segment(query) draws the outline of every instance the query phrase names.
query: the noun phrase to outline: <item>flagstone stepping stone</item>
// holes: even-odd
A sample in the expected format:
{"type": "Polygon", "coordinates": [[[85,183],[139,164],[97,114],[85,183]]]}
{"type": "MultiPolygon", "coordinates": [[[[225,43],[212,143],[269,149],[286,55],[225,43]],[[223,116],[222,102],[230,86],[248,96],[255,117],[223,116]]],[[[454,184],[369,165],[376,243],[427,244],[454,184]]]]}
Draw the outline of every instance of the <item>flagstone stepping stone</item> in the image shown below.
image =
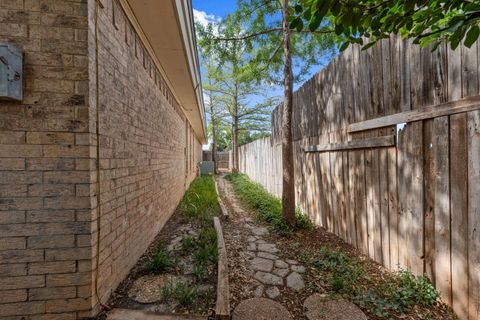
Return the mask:
{"type": "Polygon", "coordinates": [[[247,248],[248,251],[256,251],[257,247],[256,249],[256,244],[251,242],[251,244],[250,242],[247,248]]]}
{"type": "Polygon", "coordinates": [[[299,263],[295,260],[288,259],[286,260],[285,260],[288,264],[293,265],[295,265],[299,263]]]}
{"type": "Polygon", "coordinates": [[[262,297],[264,289],[264,286],[263,285],[259,285],[259,287],[258,285],[254,292],[254,296],[258,298],[262,297]]]}
{"type": "Polygon", "coordinates": [[[271,272],[274,273],[276,275],[277,275],[283,278],[284,277],[289,273],[289,269],[284,269],[276,268],[271,272]]]}
{"type": "Polygon", "coordinates": [[[253,298],[242,301],[235,309],[232,314],[232,320],[293,320],[293,318],[286,308],[279,303],[273,300],[265,298],[253,298]]]}
{"type": "Polygon", "coordinates": [[[275,286],[271,287],[269,287],[265,292],[268,297],[272,299],[273,299],[279,296],[280,294],[280,290],[275,286]]]}
{"type": "Polygon", "coordinates": [[[164,286],[170,283],[174,283],[174,284],[182,282],[187,283],[189,282],[188,278],[171,275],[165,274],[167,275],[147,275],[139,278],[135,280],[128,292],[128,296],[133,300],[139,303],[151,303],[156,302],[161,300],[161,294],[164,286]]]}
{"type": "Polygon", "coordinates": [[[327,296],[320,294],[313,294],[304,301],[304,308],[305,316],[310,320],[367,320],[367,316],[354,304],[344,299],[330,300],[327,296]]]}
{"type": "Polygon", "coordinates": [[[258,250],[270,253],[275,253],[279,252],[279,251],[274,244],[271,244],[265,243],[263,244],[258,244],[258,250]]]}
{"type": "Polygon", "coordinates": [[[285,269],[289,267],[289,265],[285,262],[281,260],[276,260],[275,263],[275,267],[278,268],[285,269]]]}
{"type": "Polygon", "coordinates": [[[286,279],[287,287],[288,287],[294,290],[298,291],[304,288],[305,286],[302,276],[298,273],[296,272],[292,272],[286,279]]]}
{"type": "Polygon", "coordinates": [[[268,229],[264,227],[251,226],[251,230],[254,235],[256,236],[260,236],[267,235],[268,233],[268,229]]]}
{"type": "Polygon", "coordinates": [[[268,259],[257,257],[250,261],[252,268],[257,271],[262,271],[271,272],[273,268],[273,261],[268,259]]]}
{"type": "Polygon", "coordinates": [[[262,251],[257,253],[257,256],[260,257],[272,260],[277,260],[279,257],[270,253],[266,252],[262,252],[262,251]]]}
{"type": "Polygon", "coordinates": [[[262,283],[268,285],[283,285],[283,279],[280,277],[270,273],[259,271],[255,273],[254,278],[261,282],[262,283]]]}
{"type": "Polygon", "coordinates": [[[305,271],[305,267],[300,265],[292,265],[291,267],[292,271],[294,271],[300,273],[304,273],[305,271]]]}

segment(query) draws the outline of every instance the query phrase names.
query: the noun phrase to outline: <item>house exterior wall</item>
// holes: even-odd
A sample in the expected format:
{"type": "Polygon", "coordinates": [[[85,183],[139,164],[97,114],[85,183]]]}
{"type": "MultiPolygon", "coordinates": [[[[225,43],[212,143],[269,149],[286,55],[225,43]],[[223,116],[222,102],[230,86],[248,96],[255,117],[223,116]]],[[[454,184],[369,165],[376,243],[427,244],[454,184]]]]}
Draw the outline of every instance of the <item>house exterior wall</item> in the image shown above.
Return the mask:
{"type": "MultiPolygon", "coordinates": [[[[139,258],[170,216],[181,199],[186,188],[197,174],[197,165],[200,156],[198,151],[199,143],[173,96],[121,7],[116,1],[103,1],[104,8],[99,11],[99,57],[100,111],[101,189],[102,218],[101,216],[99,286],[100,297],[103,303],[139,258]]],[[[96,113],[96,82],[90,81],[90,113],[92,132],[94,132],[96,113]]],[[[95,79],[95,32],[90,32],[89,43],[90,53],[91,79],[95,79]]],[[[90,26],[94,26],[94,15],[90,14],[90,26]]],[[[92,184],[92,195],[96,194],[96,184],[92,184]]],[[[91,145],[95,145],[96,137],[91,135],[91,145]]],[[[94,13],[95,7],[92,1],[90,13],[94,13]]]]}
{"type": "Polygon", "coordinates": [[[178,104],[155,67],[119,4],[113,0],[101,0],[104,7],[99,11],[98,71],[100,109],[98,115],[100,140],[100,209],[98,205],[97,160],[97,111],[95,17],[95,0],[1,0],[0,5],[0,41],[11,43],[23,49],[25,81],[24,99],[21,103],[0,101],[0,320],[78,319],[94,315],[99,310],[95,293],[96,265],[98,230],[100,228],[98,291],[102,303],[106,303],[109,297],[169,218],[189,184],[197,174],[196,164],[201,158],[201,146],[178,104]]]}

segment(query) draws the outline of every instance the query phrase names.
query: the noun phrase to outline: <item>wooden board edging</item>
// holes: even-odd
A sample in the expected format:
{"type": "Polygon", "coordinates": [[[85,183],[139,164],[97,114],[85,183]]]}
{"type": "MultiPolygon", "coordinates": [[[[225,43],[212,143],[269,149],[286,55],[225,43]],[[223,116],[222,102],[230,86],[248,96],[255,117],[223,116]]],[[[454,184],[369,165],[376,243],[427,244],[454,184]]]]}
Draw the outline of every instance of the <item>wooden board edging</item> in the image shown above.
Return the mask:
{"type": "Polygon", "coordinates": [[[447,102],[413,110],[376,118],[351,124],[348,127],[348,132],[350,133],[385,127],[395,125],[400,123],[404,123],[428,119],[471,111],[480,110],[480,96],[473,96],[460,100],[447,102]]]}
{"type": "Polygon", "coordinates": [[[230,302],[228,274],[228,268],[227,255],[225,243],[223,236],[223,233],[219,217],[214,217],[214,225],[217,235],[218,259],[217,298],[215,313],[215,318],[219,320],[225,320],[230,319],[230,302]]]}
{"type": "Polygon", "coordinates": [[[213,177],[215,188],[217,195],[217,200],[219,204],[221,210],[221,214],[225,217],[228,218],[229,214],[228,208],[227,207],[223,201],[220,195],[220,191],[219,190],[217,181],[215,175],[213,177]]]}
{"type": "Polygon", "coordinates": [[[375,137],[366,139],[349,141],[344,143],[339,143],[325,144],[313,146],[309,146],[304,148],[304,152],[317,152],[338,151],[345,150],[364,149],[371,148],[390,147],[395,145],[395,135],[389,135],[387,136],[375,137]]]}

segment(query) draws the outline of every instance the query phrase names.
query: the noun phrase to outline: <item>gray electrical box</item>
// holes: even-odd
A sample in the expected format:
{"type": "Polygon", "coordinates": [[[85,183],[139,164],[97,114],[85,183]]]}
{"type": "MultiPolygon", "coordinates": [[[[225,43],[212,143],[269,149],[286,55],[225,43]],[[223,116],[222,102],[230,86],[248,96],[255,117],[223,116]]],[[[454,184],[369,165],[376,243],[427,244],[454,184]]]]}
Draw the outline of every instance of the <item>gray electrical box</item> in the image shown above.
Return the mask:
{"type": "Polygon", "coordinates": [[[0,100],[8,100],[21,101],[23,98],[23,55],[21,50],[10,44],[0,43],[0,100]]]}

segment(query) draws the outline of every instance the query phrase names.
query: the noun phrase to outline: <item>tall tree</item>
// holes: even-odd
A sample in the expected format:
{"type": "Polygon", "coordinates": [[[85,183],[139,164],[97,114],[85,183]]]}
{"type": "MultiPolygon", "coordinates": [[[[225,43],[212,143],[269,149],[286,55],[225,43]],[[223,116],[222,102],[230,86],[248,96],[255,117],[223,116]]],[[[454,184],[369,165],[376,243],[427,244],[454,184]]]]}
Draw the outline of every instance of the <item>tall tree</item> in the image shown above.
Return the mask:
{"type": "Polygon", "coordinates": [[[212,160],[214,164],[214,170],[215,174],[219,172],[217,170],[216,157],[216,153],[218,148],[217,144],[218,136],[218,128],[221,121],[222,111],[222,106],[220,100],[216,91],[218,85],[215,80],[217,78],[213,75],[218,72],[212,64],[211,66],[211,61],[207,60],[208,61],[205,67],[207,71],[206,72],[206,80],[203,84],[204,92],[206,96],[206,103],[208,107],[208,112],[210,120],[209,130],[209,134],[212,140],[211,153],[212,151],[212,160]]]}
{"type": "MultiPolygon", "coordinates": [[[[199,50],[201,58],[202,67],[204,74],[202,86],[204,91],[205,101],[208,108],[207,113],[210,119],[208,129],[208,133],[212,141],[212,160],[214,163],[214,172],[217,173],[216,154],[217,150],[218,128],[221,124],[222,118],[224,115],[224,108],[221,97],[219,94],[220,86],[219,82],[222,74],[221,66],[218,62],[219,57],[218,53],[200,45],[199,50]]],[[[203,26],[199,24],[196,24],[197,36],[199,39],[199,43],[203,43],[204,41],[202,37],[205,33],[203,26]]],[[[213,24],[206,27],[211,31],[213,27],[213,24]]]]}
{"type": "Polygon", "coordinates": [[[249,71],[259,82],[283,85],[284,91],[282,125],[282,152],[283,174],[282,209],[283,217],[292,228],[296,224],[295,209],[294,174],[292,128],[293,100],[293,90],[295,81],[299,81],[307,75],[311,66],[320,64],[333,54],[334,38],[331,30],[326,23],[322,24],[322,29],[313,31],[305,30],[293,30],[289,27],[291,14],[295,12],[295,8],[299,0],[238,0],[238,8],[232,18],[241,29],[238,35],[212,35],[213,40],[232,43],[242,43],[248,50],[248,57],[244,54],[243,59],[249,58],[247,67],[249,71]]]}
{"type": "Polygon", "coordinates": [[[219,42],[211,41],[211,34],[223,37],[237,37],[242,29],[230,15],[222,21],[215,24],[210,24],[205,28],[199,27],[200,39],[199,43],[206,55],[216,57],[216,72],[207,73],[207,77],[214,78],[216,85],[210,88],[218,95],[217,100],[224,106],[224,110],[230,119],[223,118],[222,121],[231,124],[231,140],[233,159],[233,172],[239,171],[239,141],[242,131],[254,133],[263,133],[269,129],[269,116],[275,104],[275,99],[264,94],[264,86],[259,86],[245,59],[248,50],[243,42],[219,42]]]}
{"type": "Polygon", "coordinates": [[[432,43],[436,45],[444,41],[449,43],[453,50],[463,41],[466,47],[470,47],[478,38],[480,34],[480,2],[472,0],[455,1],[443,0],[344,0],[340,1],[328,0],[300,0],[296,10],[296,16],[291,23],[291,27],[301,29],[306,25],[310,31],[317,30],[321,25],[322,21],[328,20],[334,27],[344,50],[351,43],[357,43],[364,44],[364,39],[368,37],[368,43],[364,46],[369,47],[381,39],[390,37],[392,33],[399,34],[404,38],[413,38],[415,43],[426,45],[432,43]]]}

